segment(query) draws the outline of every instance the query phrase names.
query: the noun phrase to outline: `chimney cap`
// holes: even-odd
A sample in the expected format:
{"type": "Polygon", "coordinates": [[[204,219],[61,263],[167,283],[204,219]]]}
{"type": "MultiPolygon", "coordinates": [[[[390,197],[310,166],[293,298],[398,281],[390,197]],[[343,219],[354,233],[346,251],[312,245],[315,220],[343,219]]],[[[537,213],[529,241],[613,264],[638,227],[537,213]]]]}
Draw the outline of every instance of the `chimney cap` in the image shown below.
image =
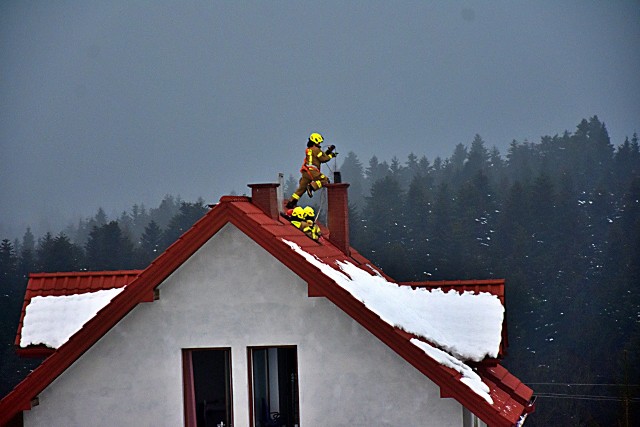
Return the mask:
{"type": "Polygon", "coordinates": [[[256,189],[263,188],[276,188],[281,184],[277,183],[256,183],[252,184],[248,184],[247,186],[253,189],[256,188],[256,189]]]}

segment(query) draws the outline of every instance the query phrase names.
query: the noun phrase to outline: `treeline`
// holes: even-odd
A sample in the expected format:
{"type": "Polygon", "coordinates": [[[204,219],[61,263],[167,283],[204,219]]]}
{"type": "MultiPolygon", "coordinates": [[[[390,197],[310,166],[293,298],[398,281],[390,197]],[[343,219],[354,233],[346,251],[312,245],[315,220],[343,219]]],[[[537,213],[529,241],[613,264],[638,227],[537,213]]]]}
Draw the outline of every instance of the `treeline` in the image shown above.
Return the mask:
{"type": "Polygon", "coordinates": [[[147,267],[149,263],[208,211],[202,199],[192,202],[186,202],[177,197],[166,195],[158,207],[147,212],[143,205],[134,205],[129,212],[125,211],[116,219],[108,219],[101,207],[93,218],[80,220],[77,225],[72,225],[55,235],[49,232],[36,240],[30,229],[27,229],[21,241],[4,239],[0,244],[0,265],[4,281],[13,282],[26,278],[29,272],[90,271],[125,269],[139,269],[147,267]]]}
{"type": "MultiPolygon", "coordinates": [[[[432,160],[412,154],[404,161],[394,158],[388,162],[373,156],[365,167],[353,151],[344,156],[340,167],[343,182],[349,182],[351,244],[398,281],[421,280],[507,278],[509,353],[505,363],[524,381],[531,384],[540,395],[535,416],[528,420],[526,425],[624,425],[625,417],[640,421],[640,350],[640,149],[636,133],[616,147],[611,142],[605,125],[596,116],[580,121],[575,131],[541,138],[540,142],[512,141],[505,156],[477,135],[469,145],[457,144],[450,158],[432,160]]],[[[13,363],[7,364],[0,358],[1,396],[23,376],[28,365],[15,361],[11,347],[28,272],[143,268],[207,211],[202,199],[192,204],[167,196],[158,208],[147,211],[139,205],[109,221],[103,211],[58,234],[35,238],[28,229],[22,241],[3,240],[0,249],[1,356],[13,363]]],[[[292,175],[285,184],[285,194],[291,194],[298,184],[292,175]]],[[[322,196],[301,203],[322,202],[322,196]]],[[[322,219],[323,206],[315,205],[322,219]]]]}

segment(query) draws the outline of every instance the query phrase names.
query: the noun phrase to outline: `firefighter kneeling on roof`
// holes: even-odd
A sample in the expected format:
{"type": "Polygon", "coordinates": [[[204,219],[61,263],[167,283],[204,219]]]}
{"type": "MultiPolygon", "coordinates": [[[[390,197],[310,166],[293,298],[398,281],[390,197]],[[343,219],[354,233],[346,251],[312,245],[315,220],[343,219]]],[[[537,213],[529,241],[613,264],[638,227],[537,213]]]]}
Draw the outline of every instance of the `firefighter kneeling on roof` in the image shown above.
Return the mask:
{"type": "Polygon", "coordinates": [[[288,213],[288,216],[292,225],[301,230],[309,237],[315,241],[318,241],[322,233],[319,227],[315,222],[315,214],[314,209],[308,206],[303,209],[302,207],[296,207],[288,213]]]}
{"type": "Polygon", "coordinates": [[[323,141],[322,135],[318,133],[312,133],[309,138],[305,152],[305,157],[301,170],[300,168],[301,176],[298,187],[292,195],[290,199],[285,206],[290,209],[296,207],[300,198],[306,191],[309,197],[313,197],[313,192],[319,190],[324,185],[328,184],[329,180],[320,170],[321,164],[327,162],[336,157],[338,153],[334,152],[335,146],[330,144],[325,153],[320,146],[323,141]]]}

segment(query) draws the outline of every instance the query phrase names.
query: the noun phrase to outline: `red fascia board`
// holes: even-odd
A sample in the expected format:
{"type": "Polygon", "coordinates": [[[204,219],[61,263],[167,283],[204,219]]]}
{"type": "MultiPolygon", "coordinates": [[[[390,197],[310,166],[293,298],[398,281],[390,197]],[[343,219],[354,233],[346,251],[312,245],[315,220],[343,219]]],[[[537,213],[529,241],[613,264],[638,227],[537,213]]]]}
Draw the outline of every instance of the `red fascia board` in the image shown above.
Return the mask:
{"type": "Polygon", "coordinates": [[[31,346],[24,348],[20,347],[16,347],[15,350],[18,356],[25,358],[45,358],[49,356],[55,352],[55,349],[44,346],[31,346]]]}

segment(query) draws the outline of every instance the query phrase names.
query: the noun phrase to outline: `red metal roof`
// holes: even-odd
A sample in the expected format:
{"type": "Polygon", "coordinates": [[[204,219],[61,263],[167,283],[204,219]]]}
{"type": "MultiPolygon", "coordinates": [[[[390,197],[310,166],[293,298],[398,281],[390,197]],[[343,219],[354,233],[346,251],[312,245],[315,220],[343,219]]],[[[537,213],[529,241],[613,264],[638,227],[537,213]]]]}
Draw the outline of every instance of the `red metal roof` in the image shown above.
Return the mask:
{"type": "Polygon", "coordinates": [[[50,355],[55,350],[44,346],[31,346],[24,348],[20,346],[21,335],[26,309],[34,296],[56,296],[80,294],[100,290],[124,287],[134,280],[143,270],[123,270],[119,271],[79,272],[44,273],[30,273],[14,344],[19,355],[26,357],[41,357],[50,355]]]}
{"type": "Polygon", "coordinates": [[[514,426],[521,416],[533,410],[529,402],[534,392],[512,376],[500,365],[490,367],[478,366],[477,371],[490,388],[494,403],[490,404],[460,381],[461,374],[438,363],[409,341],[413,336],[387,324],[363,304],[291,249],[282,239],[296,243],[305,251],[330,264],[336,260],[348,261],[370,272],[385,274],[351,247],[349,256],[329,242],[330,235],[318,242],[313,241],[282,218],[272,218],[252,203],[250,197],[226,196],[144,270],[129,282],[125,290],[118,295],[66,343],[59,348],[0,401],[0,425],[4,424],[24,410],[30,409],[30,402],[58,376],[140,302],[151,301],[154,289],[227,223],[231,223],[307,282],[309,297],[322,296],[328,299],[367,329],[440,387],[442,396],[454,398],[490,426],[514,426]]]}

